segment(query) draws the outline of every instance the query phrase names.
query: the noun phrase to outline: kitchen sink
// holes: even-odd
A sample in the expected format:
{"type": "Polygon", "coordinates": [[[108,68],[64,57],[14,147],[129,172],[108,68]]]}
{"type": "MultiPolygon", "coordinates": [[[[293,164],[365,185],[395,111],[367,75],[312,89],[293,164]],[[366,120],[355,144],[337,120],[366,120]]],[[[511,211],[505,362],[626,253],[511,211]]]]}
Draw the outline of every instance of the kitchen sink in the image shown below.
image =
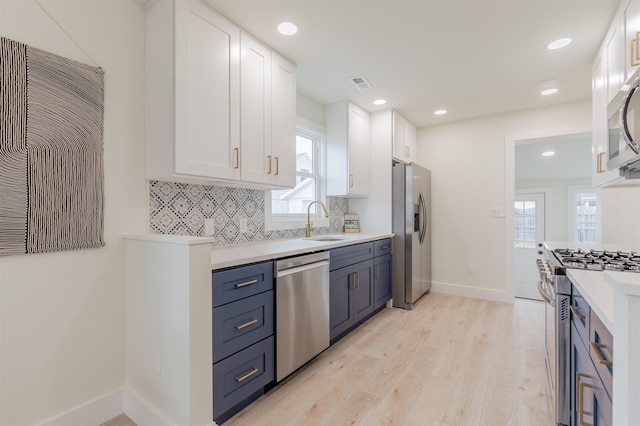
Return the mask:
{"type": "Polygon", "coordinates": [[[341,241],[347,239],[343,237],[336,237],[326,236],[324,237],[320,236],[318,237],[309,237],[304,239],[306,239],[316,241],[322,241],[326,242],[335,241],[341,241]]]}

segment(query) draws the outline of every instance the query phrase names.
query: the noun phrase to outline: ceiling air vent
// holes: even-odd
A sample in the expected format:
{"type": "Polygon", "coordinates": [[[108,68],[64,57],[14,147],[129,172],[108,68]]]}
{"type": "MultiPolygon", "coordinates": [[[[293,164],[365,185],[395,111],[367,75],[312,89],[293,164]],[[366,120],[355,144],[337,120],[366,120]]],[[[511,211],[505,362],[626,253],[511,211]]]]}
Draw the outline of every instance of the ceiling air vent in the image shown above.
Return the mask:
{"type": "Polygon", "coordinates": [[[366,90],[371,88],[372,87],[370,83],[368,82],[364,76],[356,76],[358,77],[353,77],[351,78],[351,82],[355,85],[358,90],[366,90]]]}

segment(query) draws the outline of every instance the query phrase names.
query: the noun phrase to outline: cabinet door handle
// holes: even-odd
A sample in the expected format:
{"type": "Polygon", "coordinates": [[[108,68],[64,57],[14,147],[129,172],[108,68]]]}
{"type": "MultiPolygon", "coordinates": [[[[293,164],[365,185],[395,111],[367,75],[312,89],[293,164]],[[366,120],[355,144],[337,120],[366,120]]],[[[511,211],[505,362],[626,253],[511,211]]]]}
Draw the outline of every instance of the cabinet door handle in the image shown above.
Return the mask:
{"type": "Polygon", "coordinates": [[[349,273],[349,283],[348,287],[351,289],[355,289],[355,273],[351,273],[350,275],[349,273]]]}
{"type": "Polygon", "coordinates": [[[631,40],[630,45],[630,66],[636,66],[640,65],[640,62],[637,61],[640,60],[640,32],[636,32],[635,38],[631,40]]]}
{"type": "Polygon", "coordinates": [[[380,276],[380,265],[376,265],[376,266],[374,274],[374,278],[378,279],[380,276]]]}
{"type": "Polygon", "coordinates": [[[580,426],[593,426],[593,425],[584,421],[583,417],[586,413],[586,415],[592,415],[592,413],[584,411],[584,387],[592,388],[592,386],[585,382],[581,381],[582,377],[588,378],[589,376],[584,373],[576,372],[577,392],[577,409],[579,417],[578,422],[580,426]]]}
{"type": "Polygon", "coordinates": [[[268,166],[268,170],[267,174],[271,174],[272,172],[272,159],[271,155],[269,155],[267,156],[268,166]]]}
{"type": "Polygon", "coordinates": [[[258,320],[257,319],[254,319],[242,324],[234,326],[234,327],[236,330],[240,330],[254,324],[258,322],[258,320]]]}
{"type": "Polygon", "coordinates": [[[234,287],[236,288],[240,288],[249,285],[257,283],[257,279],[252,280],[241,283],[235,284],[234,287]]]}
{"type": "Polygon", "coordinates": [[[239,148],[235,147],[237,148],[234,148],[234,168],[237,169],[239,168],[239,148]]]}
{"type": "Polygon", "coordinates": [[[597,173],[604,173],[606,170],[603,168],[602,163],[603,156],[605,155],[605,152],[600,152],[602,153],[598,153],[597,158],[597,173]]]}
{"type": "Polygon", "coordinates": [[[579,308],[571,304],[570,309],[574,317],[578,319],[585,319],[585,316],[578,313],[578,310],[579,308]]]}
{"type": "Polygon", "coordinates": [[[250,371],[244,375],[239,377],[235,377],[236,382],[241,382],[245,380],[255,374],[259,371],[259,369],[254,367],[251,371],[250,371]]]}
{"type": "Polygon", "coordinates": [[[606,360],[603,356],[600,350],[601,348],[605,347],[605,345],[601,343],[590,341],[590,345],[595,354],[598,359],[598,362],[603,365],[607,366],[611,366],[613,365],[612,361],[606,360]]]}
{"type": "Polygon", "coordinates": [[[279,175],[279,157],[275,157],[276,169],[275,174],[276,176],[279,175]]]}
{"type": "Polygon", "coordinates": [[[351,173],[349,176],[349,187],[353,187],[353,176],[351,173]]]}

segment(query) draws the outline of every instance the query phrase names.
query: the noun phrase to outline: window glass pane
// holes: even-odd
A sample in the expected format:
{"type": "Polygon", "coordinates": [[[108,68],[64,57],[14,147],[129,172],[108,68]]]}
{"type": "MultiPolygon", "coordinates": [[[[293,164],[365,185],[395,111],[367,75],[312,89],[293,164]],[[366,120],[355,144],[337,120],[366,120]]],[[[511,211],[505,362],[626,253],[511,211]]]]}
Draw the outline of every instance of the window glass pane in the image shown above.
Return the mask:
{"type": "Polygon", "coordinates": [[[596,243],[597,225],[597,192],[588,190],[590,191],[580,191],[576,192],[575,215],[576,226],[575,230],[576,234],[575,240],[579,242],[592,243],[596,243]]]}
{"type": "Polygon", "coordinates": [[[310,174],[314,174],[313,151],[313,140],[305,136],[297,135],[296,138],[296,171],[310,174]]]}
{"type": "MultiPolygon", "coordinates": [[[[296,130],[296,156],[295,160],[296,172],[296,187],[293,189],[271,190],[271,209],[272,219],[283,223],[292,220],[296,221],[306,217],[307,209],[310,202],[322,198],[324,181],[322,174],[323,166],[323,160],[322,153],[324,149],[324,135],[320,130],[298,126],[296,130]]],[[[320,211],[319,205],[314,204],[309,211],[314,215],[318,215],[320,211]]]]}

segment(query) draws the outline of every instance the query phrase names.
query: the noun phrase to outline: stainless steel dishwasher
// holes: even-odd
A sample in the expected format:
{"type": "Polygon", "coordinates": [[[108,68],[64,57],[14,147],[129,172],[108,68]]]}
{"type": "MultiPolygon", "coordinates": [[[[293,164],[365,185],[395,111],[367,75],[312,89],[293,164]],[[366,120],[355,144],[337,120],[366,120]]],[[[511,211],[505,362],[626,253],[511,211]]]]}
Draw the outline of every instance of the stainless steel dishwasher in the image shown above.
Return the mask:
{"type": "Polygon", "coordinates": [[[329,280],[329,252],[322,252],[285,259],[277,261],[275,270],[276,284],[276,380],[280,381],[328,347],[330,343],[330,329],[329,280]]]}

